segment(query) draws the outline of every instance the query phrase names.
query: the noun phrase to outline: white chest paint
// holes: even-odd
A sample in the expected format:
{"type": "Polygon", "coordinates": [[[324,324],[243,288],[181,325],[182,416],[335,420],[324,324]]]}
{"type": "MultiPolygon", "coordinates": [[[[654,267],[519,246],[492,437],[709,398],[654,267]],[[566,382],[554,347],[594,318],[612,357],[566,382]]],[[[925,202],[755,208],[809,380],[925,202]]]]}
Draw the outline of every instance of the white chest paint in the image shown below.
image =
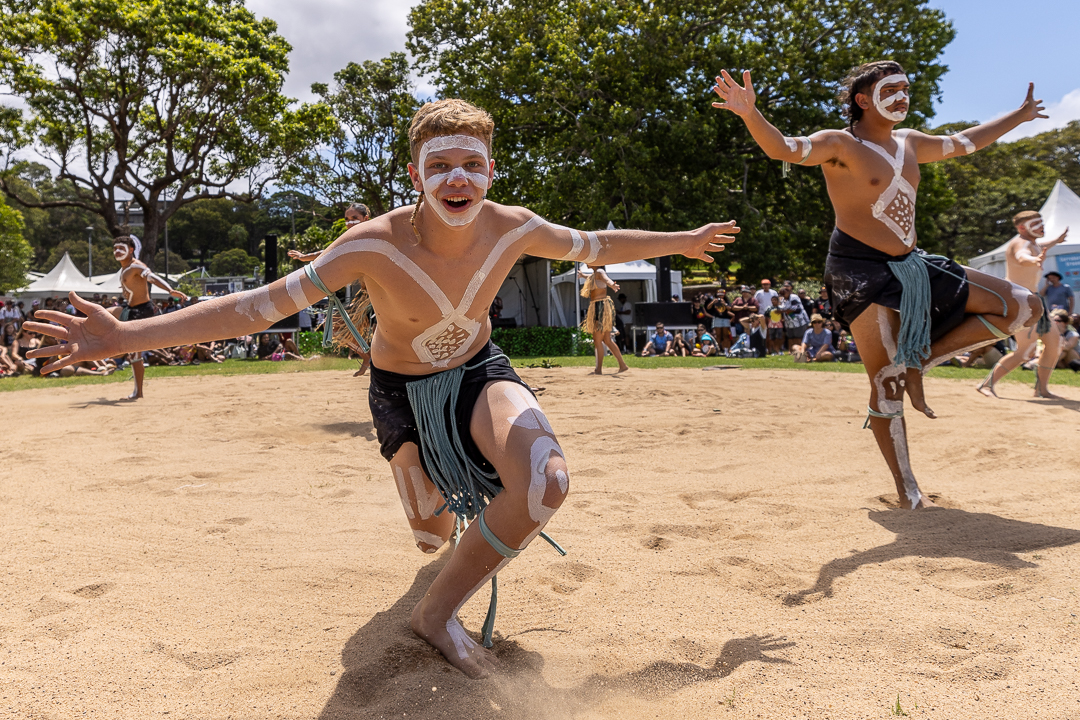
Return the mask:
{"type": "Polygon", "coordinates": [[[456,304],[451,301],[437,282],[426,272],[388,241],[370,239],[358,239],[343,244],[325,253],[316,262],[317,268],[344,254],[352,252],[372,252],[384,255],[407,274],[436,305],[441,313],[440,320],[416,336],[411,345],[418,359],[436,368],[447,367],[451,361],[468,352],[481,330],[483,324],[469,315],[478,293],[496,265],[517,241],[536,228],[547,222],[536,215],[524,224],[504,234],[498,241],[481,266],[474,274],[461,298],[456,304]]]}
{"type": "Polygon", "coordinates": [[[915,242],[914,220],[915,216],[916,190],[902,175],[905,160],[907,129],[894,132],[894,138],[898,146],[896,156],[892,155],[882,147],[867,140],[862,140],[863,144],[878,153],[889,163],[893,170],[893,176],[890,183],[871,207],[873,216],[887,226],[910,248],[915,242]]]}

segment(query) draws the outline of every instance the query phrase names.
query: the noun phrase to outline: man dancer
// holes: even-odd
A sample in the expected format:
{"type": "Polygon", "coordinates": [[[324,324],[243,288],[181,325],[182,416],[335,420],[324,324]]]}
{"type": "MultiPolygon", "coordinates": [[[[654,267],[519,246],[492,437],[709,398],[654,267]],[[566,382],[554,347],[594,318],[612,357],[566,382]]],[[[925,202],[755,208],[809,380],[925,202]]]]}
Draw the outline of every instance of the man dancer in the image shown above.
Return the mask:
{"type": "Polygon", "coordinates": [[[347,231],[312,263],[266,287],[221,297],[172,314],[123,325],[102,310],[72,295],[86,319],[50,312],[31,328],[68,341],[41,354],[64,356],[44,368],[45,373],[82,360],[150,348],[193,343],[254,333],[362,277],[380,321],[373,337],[369,402],[382,453],[388,461],[419,548],[432,553],[448,540],[458,515],[474,519],[412,615],[411,628],[471,678],[489,675],[493,666],[487,652],[467,634],[456,616],[465,602],[538,535],[564,500],[570,486],[564,454],[541,408],[491,340],[488,307],[521,254],[599,265],[676,254],[708,261],[738,230],[733,221],[678,233],[615,230],[585,233],[549,223],[525,208],[504,206],[484,200],[496,168],[490,150],[494,124],[487,113],[463,101],[449,99],[423,105],[410,124],[410,177],[421,197],[414,209],[399,208],[347,231]]]}
{"type": "MultiPolygon", "coordinates": [[[[118,236],[114,241],[114,256],[121,264],[120,282],[125,303],[112,309],[114,315],[124,322],[153,317],[159,313],[150,296],[150,284],[155,285],[181,301],[188,301],[188,295],[174,289],[163,279],[155,274],[138,258],[141,253],[141,241],[133,235],[118,236]]],[[[132,367],[135,387],[127,399],[134,400],[143,398],[144,363],[141,351],[128,354],[127,358],[132,367]]]]}
{"type": "Polygon", "coordinates": [[[901,507],[915,509],[933,504],[922,494],[910,467],[902,401],[906,390],[915,408],[934,418],[923,398],[921,372],[959,354],[1035,323],[1042,303],[1023,287],[962,267],[946,259],[929,256],[916,248],[914,217],[919,164],[964,155],[986,146],[1011,129],[1041,115],[1040,101],[1033,100],[1033,84],[1021,108],[1000,118],[949,137],[930,136],[913,130],[893,130],[907,116],[910,85],[899,63],[883,60],[856,67],[845,80],[841,101],[850,126],[843,130],[822,130],[809,137],[786,137],[760,114],[748,70],[742,87],[724,70],[713,88],[723,101],[712,104],[742,117],[754,139],[771,159],[822,168],[837,219],[824,274],[835,317],[853,334],[872,384],[868,422],[895,480],[901,507]]]}
{"type": "MultiPolygon", "coordinates": [[[[1060,354],[1062,335],[1050,322],[1048,308],[1043,300],[1036,326],[1024,328],[1015,334],[1016,349],[998,361],[988,375],[976,388],[979,392],[989,397],[997,397],[995,389],[997,382],[1014,369],[1031,358],[1037,347],[1037,341],[1041,338],[1045,346],[1036,373],[1034,396],[1038,398],[1055,398],[1048,390],[1048,382],[1060,354]]],[[[1044,240],[1045,230],[1041,215],[1034,211],[1022,211],[1012,218],[1018,234],[1006,244],[1006,279],[1037,294],[1043,265],[1048,249],[1064,241],[1068,232],[1067,228],[1058,238],[1048,241],[1044,240]]]]}

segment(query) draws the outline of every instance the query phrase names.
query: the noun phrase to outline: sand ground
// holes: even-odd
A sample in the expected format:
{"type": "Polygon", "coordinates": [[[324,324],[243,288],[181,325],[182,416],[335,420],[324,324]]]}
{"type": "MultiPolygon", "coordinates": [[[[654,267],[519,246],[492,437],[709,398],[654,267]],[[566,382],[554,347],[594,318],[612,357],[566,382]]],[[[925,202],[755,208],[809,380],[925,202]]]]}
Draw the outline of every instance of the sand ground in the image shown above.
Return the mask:
{"type": "MultiPolygon", "coordinates": [[[[496,648],[504,671],[498,679],[470,682],[407,630],[408,613],[446,558],[416,551],[387,467],[378,454],[366,401],[367,380],[342,373],[160,379],[148,382],[145,401],[115,402],[127,387],[93,386],[5,393],[2,414],[13,425],[0,448],[0,716],[32,720],[79,718],[513,718],[522,720],[676,718],[888,718],[900,707],[911,718],[1080,718],[1080,413],[1080,390],[1061,386],[1062,402],[1029,401],[1026,386],[1004,383],[999,403],[976,395],[969,383],[930,379],[926,393],[940,420],[908,414],[915,472],[944,508],[914,514],[889,507],[895,495],[870,433],[860,429],[869,388],[861,375],[776,371],[634,370],[624,376],[588,377],[584,368],[525,370],[563,443],[571,471],[571,494],[547,530],[571,552],[565,559],[539,541],[501,573],[496,648]]],[[[461,613],[467,629],[478,631],[488,601],[484,590],[461,613]]]]}

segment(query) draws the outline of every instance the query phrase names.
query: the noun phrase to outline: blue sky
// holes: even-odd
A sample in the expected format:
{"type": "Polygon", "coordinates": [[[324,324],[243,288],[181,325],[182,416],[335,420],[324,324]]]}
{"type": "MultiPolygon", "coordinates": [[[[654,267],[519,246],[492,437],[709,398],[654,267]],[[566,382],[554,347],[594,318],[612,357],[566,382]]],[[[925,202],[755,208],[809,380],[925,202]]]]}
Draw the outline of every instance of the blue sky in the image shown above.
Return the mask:
{"type": "Polygon", "coordinates": [[[1028,82],[1035,82],[1036,97],[1044,100],[1051,116],[1049,121],[1036,121],[1023,126],[1005,139],[1061,126],[1069,120],[1080,119],[1080,76],[1075,59],[1075,35],[1080,26],[1080,0],[931,0],[931,6],[945,11],[957,31],[957,37],[945,50],[943,60],[950,68],[942,83],[943,97],[937,108],[936,124],[945,122],[987,120],[1014,109],[1022,102],[1028,82]]]}

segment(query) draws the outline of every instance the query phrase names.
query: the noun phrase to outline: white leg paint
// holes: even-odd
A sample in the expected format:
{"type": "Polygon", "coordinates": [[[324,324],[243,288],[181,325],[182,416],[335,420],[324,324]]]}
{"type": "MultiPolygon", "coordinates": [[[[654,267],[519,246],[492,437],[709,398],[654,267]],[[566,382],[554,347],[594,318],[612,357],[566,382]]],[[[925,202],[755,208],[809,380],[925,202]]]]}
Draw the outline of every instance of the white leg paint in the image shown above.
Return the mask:
{"type": "Polygon", "coordinates": [[[1032,311],[1027,299],[1033,294],[1030,291],[1017,284],[1011,284],[1012,298],[1018,303],[1018,313],[1017,317],[1007,330],[1008,334],[1015,334],[1028,322],[1032,315],[1032,311]]]}
{"type": "Polygon", "coordinates": [[[430,547],[430,550],[422,548],[426,552],[433,552],[440,548],[446,542],[443,538],[435,534],[421,530],[413,529],[413,534],[418,544],[422,543],[430,547]]]}
{"type": "MultiPolygon", "coordinates": [[[[557,509],[550,508],[542,503],[548,489],[548,481],[547,468],[553,454],[564,458],[562,450],[554,438],[547,436],[541,436],[534,441],[530,453],[530,465],[531,477],[528,495],[529,514],[534,521],[540,524],[540,530],[548,522],[557,509]]],[[[556,478],[561,492],[565,495],[568,489],[568,477],[563,471],[557,471],[556,478]]]]}
{"type": "Polygon", "coordinates": [[[511,425],[526,429],[539,430],[554,435],[552,428],[534,396],[524,388],[516,384],[505,388],[504,393],[505,397],[514,405],[517,415],[506,418],[511,425]]]}
{"type": "Polygon", "coordinates": [[[403,470],[401,467],[395,466],[394,471],[396,481],[401,501],[408,519],[412,520],[416,518],[408,497],[403,470]]]}
{"type": "Polygon", "coordinates": [[[420,519],[425,520],[430,519],[444,502],[442,497],[437,488],[433,487],[431,493],[427,492],[426,485],[421,468],[413,466],[409,468],[409,475],[416,500],[416,509],[420,519]]]}
{"type": "MultiPolygon", "coordinates": [[[[906,367],[894,363],[882,368],[874,378],[878,412],[890,414],[903,411],[903,394],[906,384],[906,367]],[[898,398],[893,400],[887,399],[890,394],[898,398]]],[[[889,430],[901,474],[906,496],[914,509],[922,499],[922,495],[910,465],[905,430],[902,417],[889,420],[889,430]]],[[[878,313],[882,342],[890,358],[896,355],[896,343],[893,337],[887,309],[879,306],[878,313]]]]}

